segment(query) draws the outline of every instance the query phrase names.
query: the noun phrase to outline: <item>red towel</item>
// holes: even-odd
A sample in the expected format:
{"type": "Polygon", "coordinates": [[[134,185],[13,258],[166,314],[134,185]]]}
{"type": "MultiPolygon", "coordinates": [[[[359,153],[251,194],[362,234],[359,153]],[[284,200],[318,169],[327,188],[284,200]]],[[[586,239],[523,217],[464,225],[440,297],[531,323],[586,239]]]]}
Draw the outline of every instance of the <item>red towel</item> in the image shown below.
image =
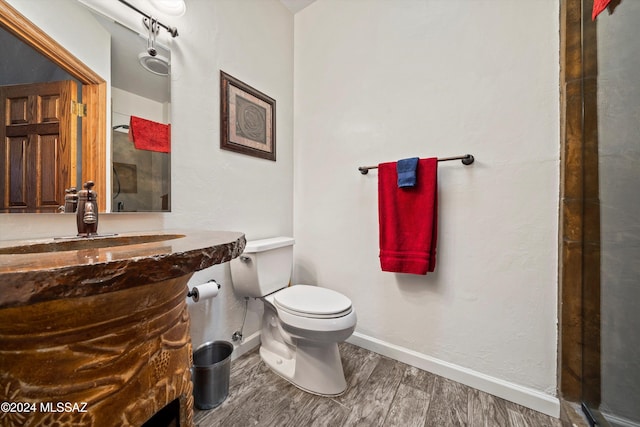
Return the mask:
{"type": "Polygon", "coordinates": [[[426,274],[434,271],[436,258],[437,222],[437,158],[419,159],[416,175],[416,187],[398,188],[396,162],[383,163],[378,166],[379,224],[380,240],[380,262],[383,271],[417,274],[426,274]]]}
{"type": "Polygon", "coordinates": [[[130,120],[129,135],[130,140],[133,142],[136,149],[153,151],[166,153],[170,153],[170,125],[147,120],[136,116],[131,116],[130,120]]]}
{"type": "Polygon", "coordinates": [[[600,13],[608,6],[611,1],[612,0],[594,0],[592,12],[592,21],[596,21],[595,20],[600,13]]]}

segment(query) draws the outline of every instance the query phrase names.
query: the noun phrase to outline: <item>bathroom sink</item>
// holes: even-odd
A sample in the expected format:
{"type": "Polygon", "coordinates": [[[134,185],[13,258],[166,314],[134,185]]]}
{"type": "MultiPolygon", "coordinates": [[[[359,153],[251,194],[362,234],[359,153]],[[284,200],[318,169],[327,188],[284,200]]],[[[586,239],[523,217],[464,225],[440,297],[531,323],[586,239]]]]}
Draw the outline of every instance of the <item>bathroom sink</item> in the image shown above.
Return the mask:
{"type": "Polygon", "coordinates": [[[0,255],[25,254],[32,254],[54,252],[72,251],[123,246],[164,241],[186,237],[184,234],[153,234],[151,235],[124,235],[96,236],[88,238],[82,237],[57,238],[42,242],[28,243],[5,247],[0,247],[0,255]]]}
{"type": "Polygon", "coordinates": [[[20,425],[49,425],[57,421],[66,425],[143,425],[160,408],[171,407],[178,411],[181,425],[193,425],[193,405],[191,378],[192,352],[189,314],[187,303],[188,282],[196,271],[229,261],[242,253],[246,243],[242,232],[198,230],[162,230],[93,237],[7,241],[0,241],[0,357],[2,368],[2,394],[19,400],[24,407],[35,407],[43,402],[76,402],[80,409],[57,415],[54,410],[31,411],[11,420],[18,420],[20,425]]]}
{"type": "Polygon", "coordinates": [[[185,230],[164,230],[152,232],[125,233],[109,236],[8,241],[0,241],[0,308],[24,305],[64,298],[77,297],[113,292],[182,277],[216,264],[226,262],[242,253],[246,242],[243,233],[227,231],[185,230]]]}

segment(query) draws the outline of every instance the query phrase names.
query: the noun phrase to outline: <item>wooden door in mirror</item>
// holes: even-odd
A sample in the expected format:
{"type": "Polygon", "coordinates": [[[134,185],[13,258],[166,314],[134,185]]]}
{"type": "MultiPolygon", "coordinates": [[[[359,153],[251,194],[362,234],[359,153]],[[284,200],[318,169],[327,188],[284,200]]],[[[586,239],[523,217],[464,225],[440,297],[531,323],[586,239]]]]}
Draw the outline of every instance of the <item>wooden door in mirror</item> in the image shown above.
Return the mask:
{"type": "Polygon", "coordinates": [[[20,85],[0,86],[0,152],[4,153],[0,162],[0,179],[1,213],[56,213],[64,203],[65,189],[71,186],[76,174],[75,160],[77,151],[77,121],[72,111],[72,106],[76,104],[77,87],[74,81],[61,81],[57,82],[20,85]]]}
{"type": "Polygon", "coordinates": [[[98,203],[100,211],[105,212],[106,206],[107,187],[106,182],[106,137],[107,88],[106,81],[11,6],[5,0],[0,0],[0,26],[28,44],[81,82],[83,103],[87,106],[86,115],[83,119],[81,132],[82,146],[81,182],[92,180],[96,183],[95,189],[99,195],[98,203]]]}

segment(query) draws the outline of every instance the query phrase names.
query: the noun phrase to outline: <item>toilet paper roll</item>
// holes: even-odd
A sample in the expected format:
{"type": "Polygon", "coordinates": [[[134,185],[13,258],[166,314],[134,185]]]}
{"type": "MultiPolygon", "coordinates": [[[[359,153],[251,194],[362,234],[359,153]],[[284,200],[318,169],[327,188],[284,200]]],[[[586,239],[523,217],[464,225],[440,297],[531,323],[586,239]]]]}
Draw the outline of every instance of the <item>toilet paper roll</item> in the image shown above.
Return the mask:
{"type": "Polygon", "coordinates": [[[211,280],[204,284],[192,287],[190,291],[187,296],[192,298],[193,301],[197,303],[201,300],[204,300],[216,297],[218,294],[220,286],[215,280],[211,280]]]}

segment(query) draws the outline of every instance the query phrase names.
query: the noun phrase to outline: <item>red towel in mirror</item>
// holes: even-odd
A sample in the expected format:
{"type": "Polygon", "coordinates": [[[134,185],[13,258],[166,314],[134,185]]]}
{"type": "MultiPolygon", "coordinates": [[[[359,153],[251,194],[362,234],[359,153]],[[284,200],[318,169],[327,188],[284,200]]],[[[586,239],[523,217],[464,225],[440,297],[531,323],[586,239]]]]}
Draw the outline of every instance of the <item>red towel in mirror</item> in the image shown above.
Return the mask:
{"type": "Polygon", "coordinates": [[[378,175],[380,262],[383,271],[424,275],[435,270],[437,234],[437,158],[419,159],[416,175],[416,187],[398,188],[396,162],[383,163],[378,166],[378,175]]]}
{"type": "Polygon", "coordinates": [[[165,124],[152,121],[131,115],[130,121],[129,134],[129,139],[133,142],[136,149],[153,151],[166,153],[170,153],[170,124],[165,124]]]}

